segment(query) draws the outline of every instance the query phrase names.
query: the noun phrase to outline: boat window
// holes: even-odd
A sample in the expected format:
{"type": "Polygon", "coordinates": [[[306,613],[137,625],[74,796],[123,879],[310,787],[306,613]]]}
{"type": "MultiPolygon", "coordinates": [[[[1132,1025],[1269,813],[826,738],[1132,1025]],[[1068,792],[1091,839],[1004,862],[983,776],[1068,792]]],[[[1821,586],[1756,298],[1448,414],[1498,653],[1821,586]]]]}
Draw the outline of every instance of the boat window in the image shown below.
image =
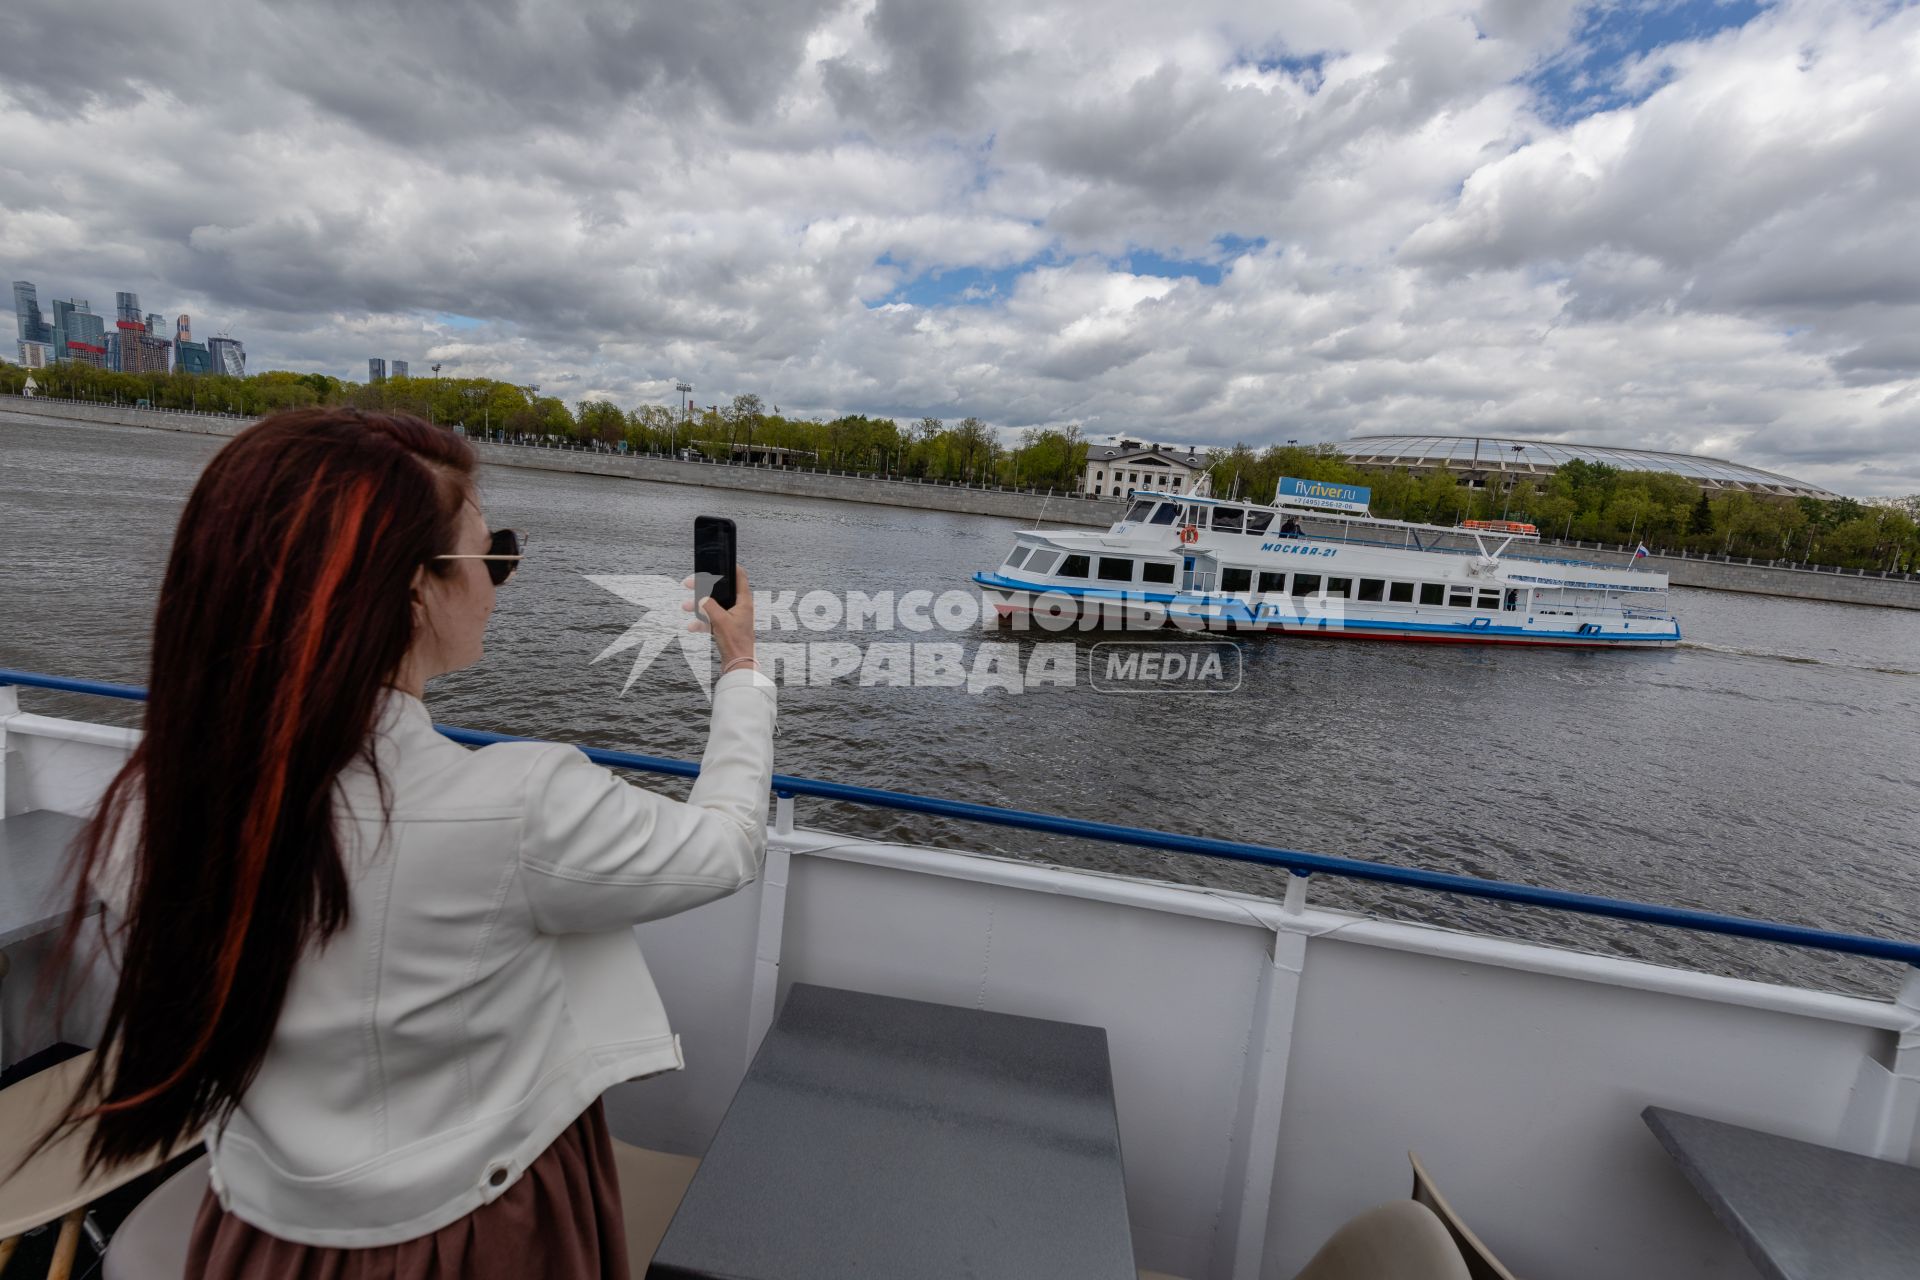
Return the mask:
{"type": "Polygon", "coordinates": [[[1124,518],[1128,522],[1144,520],[1154,505],[1151,501],[1142,500],[1134,503],[1124,518]]]}
{"type": "Polygon", "coordinates": [[[1058,571],[1058,576],[1073,578],[1087,578],[1089,571],[1089,556],[1081,554],[1067,554],[1058,571]]]}
{"type": "Polygon", "coordinates": [[[1252,572],[1250,568],[1224,567],[1221,571],[1221,591],[1228,593],[1239,593],[1252,591],[1252,572]]]}
{"type": "Polygon", "coordinates": [[[1246,514],[1245,533],[1252,535],[1264,535],[1270,526],[1275,513],[1271,511],[1249,510],[1246,514]]]}
{"type": "Polygon", "coordinates": [[[1060,554],[1050,550],[1036,549],[1025,568],[1030,574],[1051,575],[1060,558],[1060,554]]]}
{"type": "Polygon", "coordinates": [[[1145,562],[1142,566],[1141,581],[1149,583],[1171,584],[1174,580],[1175,565],[1169,563],[1145,562]]]}
{"type": "Polygon", "coordinates": [[[1017,546],[1008,557],[1007,566],[1011,568],[1020,568],[1031,553],[1032,549],[1025,546],[1017,546]]]}
{"type": "Polygon", "coordinates": [[[1433,583],[1423,583],[1419,585],[1420,595],[1420,604],[1425,605],[1443,605],[1445,590],[1443,584],[1433,583]]]}
{"type": "Polygon", "coordinates": [[[1352,579],[1344,577],[1327,577],[1325,594],[1331,597],[1346,597],[1350,595],[1352,590],[1352,579]]]}
{"type": "Polygon", "coordinates": [[[1473,593],[1471,588],[1456,586],[1449,588],[1447,603],[1448,607],[1463,608],[1473,608],[1473,593]]]}
{"type": "Polygon", "coordinates": [[[1359,584],[1358,599],[1362,601],[1381,601],[1384,597],[1385,581],[1375,579],[1362,579],[1359,584]]]}
{"type": "Polygon", "coordinates": [[[1481,589],[1478,593],[1477,608],[1491,610],[1500,608],[1500,593],[1496,590],[1481,589]]]}
{"type": "Polygon", "coordinates": [[[1268,572],[1264,571],[1259,574],[1258,582],[1260,593],[1284,594],[1286,590],[1286,574],[1282,572],[1268,572]]]}
{"type": "Polygon", "coordinates": [[[1320,575],[1306,574],[1294,574],[1292,578],[1292,594],[1297,597],[1313,595],[1319,591],[1321,583],[1320,575]]]}
{"type": "Polygon", "coordinates": [[[1415,584],[1407,582],[1394,582],[1389,584],[1389,600],[1398,603],[1410,603],[1414,600],[1415,584]]]}
{"type": "Polygon", "coordinates": [[[1214,509],[1212,527],[1215,531],[1237,533],[1242,531],[1244,509],[1222,507],[1214,509]]]}
{"type": "Polygon", "coordinates": [[[1173,503],[1162,503],[1152,514],[1149,523],[1157,525],[1169,525],[1174,523],[1179,511],[1179,504],[1173,503]]]}
{"type": "Polygon", "coordinates": [[[1111,581],[1131,582],[1133,577],[1134,560],[1123,557],[1100,557],[1098,564],[1098,576],[1100,580],[1111,581]]]}

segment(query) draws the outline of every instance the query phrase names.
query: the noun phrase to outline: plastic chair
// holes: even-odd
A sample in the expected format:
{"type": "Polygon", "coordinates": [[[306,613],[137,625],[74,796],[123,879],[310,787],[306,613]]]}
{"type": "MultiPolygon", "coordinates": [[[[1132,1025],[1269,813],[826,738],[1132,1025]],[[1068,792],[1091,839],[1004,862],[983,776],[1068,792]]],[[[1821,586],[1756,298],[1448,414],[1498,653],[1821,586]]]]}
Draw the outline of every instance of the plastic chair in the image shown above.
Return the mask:
{"type": "Polygon", "coordinates": [[[1412,1199],[1387,1202],[1356,1216],[1336,1231],[1298,1274],[1294,1280],[1470,1280],[1470,1272],[1447,1227],[1432,1210],[1412,1199]]]}
{"type": "Polygon", "coordinates": [[[1463,1257],[1471,1280],[1516,1280],[1512,1273],[1500,1262],[1451,1207],[1441,1193],[1415,1153],[1408,1151],[1414,1177],[1412,1198],[1427,1207],[1443,1222],[1463,1257]]]}
{"type": "Polygon", "coordinates": [[[643,1277],[700,1163],[696,1157],[674,1155],[639,1147],[614,1139],[612,1145],[620,1185],[630,1276],[643,1277]]]}
{"type": "Polygon", "coordinates": [[[112,1236],[103,1262],[102,1280],[179,1280],[184,1276],[191,1233],[209,1184],[207,1155],[203,1155],[168,1178],[132,1210],[112,1236]]]}
{"type": "Polygon", "coordinates": [[[47,1280],[67,1280],[73,1266],[88,1205],[199,1143],[195,1134],[173,1149],[90,1174],[83,1173],[83,1155],[92,1129],[84,1125],[66,1133],[24,1164],[20,1163],[32,1145],[72,1099],[93,1056],[90,1050],[17,1082],[0,1092],[0,1269],[11,1258],[20,1235],[59,1220],[60,1230],[47,1280]]]}

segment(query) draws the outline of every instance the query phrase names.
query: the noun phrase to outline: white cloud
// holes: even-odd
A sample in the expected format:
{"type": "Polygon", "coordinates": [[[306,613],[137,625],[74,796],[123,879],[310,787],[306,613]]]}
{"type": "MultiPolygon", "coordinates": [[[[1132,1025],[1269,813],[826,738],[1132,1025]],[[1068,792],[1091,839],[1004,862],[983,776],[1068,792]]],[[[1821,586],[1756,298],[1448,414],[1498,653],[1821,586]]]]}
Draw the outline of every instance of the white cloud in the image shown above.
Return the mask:
{"type": "Polygon", "coordinates": [[[1849,0],[1783,0],[1743,26],[1587,70],[1581,91],[1620,105],[1584,117],[1538,95],[1535,73],[1584,58],[1588,4],[1317,1],[1295,5],[1025,5],[897,0],[830,5],[721,0],[694,11],[607,1],[263,6],[215,0],[186,41],[144,9],[83,27],[52,0],[15,0],[0,57],[0,263],[50,298],[137,289],[147,307],[239,333],[256,363],[358,374],[373,353],[637,402],[688,376],[705,400],[751,390],[791,411],[977,415],[1008,426],[1072,420],[1179,441],[1338,439],[1362,430],[1491,431],[1723,452],[1849,492],[1920,490],[1920,258],[1910,241],[1920,217],[1920,10],[1849,0]],[[1138,254],[1217,263],[1218,284],[1132,273],[1138,254]],[[943,306],[906,306],[894,291],[937,274],[955,281],[943,306]]]}

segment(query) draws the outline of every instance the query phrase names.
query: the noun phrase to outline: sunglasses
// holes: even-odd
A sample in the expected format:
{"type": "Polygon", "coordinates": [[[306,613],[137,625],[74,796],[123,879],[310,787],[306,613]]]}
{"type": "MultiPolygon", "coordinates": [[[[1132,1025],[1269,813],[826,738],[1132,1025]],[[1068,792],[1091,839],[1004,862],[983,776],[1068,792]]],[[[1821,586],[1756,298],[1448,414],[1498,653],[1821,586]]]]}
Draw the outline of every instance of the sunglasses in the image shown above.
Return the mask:
{"type": "Polygon", "coordinates": [[[527,540],[517,531],[512,529],[499,529],[491,532],[488,552],[484,554],[449,554],[430,557],[434,560],[452,560],[471,559],[483,561],[490,580],[496,587],[504,584],[517,569],[527,540]]]}

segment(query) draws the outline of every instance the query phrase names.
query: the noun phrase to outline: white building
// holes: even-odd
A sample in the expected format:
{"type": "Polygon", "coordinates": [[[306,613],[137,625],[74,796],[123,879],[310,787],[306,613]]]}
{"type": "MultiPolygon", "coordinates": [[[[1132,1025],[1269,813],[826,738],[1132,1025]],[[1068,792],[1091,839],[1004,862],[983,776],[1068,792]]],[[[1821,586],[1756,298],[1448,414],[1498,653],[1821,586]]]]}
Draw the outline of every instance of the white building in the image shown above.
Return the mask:
{"type": "Polygon", "coordinates": [[[1122,438],[1112,444],[1091,446],[1081,486],[1082,492],[1097,497],[1126,497],[1138,488],[1172,493],[1188,492],[1207,466],[1204,457],[1189,446],[1183,453],[1172,447],[1122,438]]]}
{"type": "Polygon", "coordinates": [[[21,340],[18,344],[18,351],[21,365],[29,369],[47,368],[52,362],[52,344],[37,341],[21,340]]]}

